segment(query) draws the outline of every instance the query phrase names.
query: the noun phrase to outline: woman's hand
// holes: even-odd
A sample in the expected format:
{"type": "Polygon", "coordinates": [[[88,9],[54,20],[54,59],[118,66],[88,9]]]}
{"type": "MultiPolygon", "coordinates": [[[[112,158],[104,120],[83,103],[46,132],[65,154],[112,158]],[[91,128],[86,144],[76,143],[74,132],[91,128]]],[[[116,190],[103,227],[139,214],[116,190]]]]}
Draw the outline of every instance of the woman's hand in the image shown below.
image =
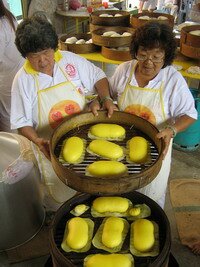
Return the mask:
{"type": "Polygon", "coordinates": [[[38,146],[41,152],[50,160],[50,153],[49,144],[49,140],[44,139],[39,137],[36,131],[33,127],[29,126],[25,126],[23,127],[18,129],[19,134],[23,135],[24,136],[34,143],[38,146]]]}
{"type": "Polygon", "coordinates": [[[99,102],[98,98],[96,98],[91,102],[90,102],[88,107],[88,111],[93,111],[91,112],[95,115],[93,116],[98,116],[98,110],[102,109],[101,108],[101,106],[99,102]]]}
{"type": "Polygon", "coordinates": [[[110,99],[105,99],[103,102],[102,107],[101,105],[98,99],[99,98],[94,99],[89,105],[88,110],[93,112],[94,116],[98,116],[98,110],[107,110],[108,112],[108,117],[110,118],[115,110],[118,110],[117,106],[112,103],[114,102],[110,99]]]}
{"type": "Polygon", "coordinates": [[[157,138],[163,138],[165,145],[165,147],[163,153],[163,160],[166,154],[167,153],[171,138],[174,138],[176,134],[186,129],[195,122],[195,119],[192,118],[187,115],[183,115],[175,120],[175,124],[171,125],[167,125],[165,129],[161,130],[161,132],[157,134],[157,138]]]}
{"type": "Polygon", "coordinates": [[[157,134],[158,135],[156,136],[159,140],[161,137],[164,141],[165,146],[162,154],[163,155],[163,159],[164,159],[166,155],[170,144],[171,138],[173,138],[173,134],[174,134],[172,130],[173,129],[167,128],[166,128],[162,130],[157,134]]]}
{"type": "Polygon", "coordinates": [[[119,110],[117,106],[115,105],[111,99],[106,99],[103,103],[102,108],[108,111],[108,117],[110,118],[112,115],[114,111],[118,111],[119,110]]]}
{"type": "Polygon", "coordinates": [[[34,141],[34,143],[38,146],[40,150],[46,157],[46,158],[50,160],[50,153],[49,144],[49,140],[47,140],[43,138],[37,137],[34,141]]]}
{"type": "Polygon", "coordinates": [[[115,110],[118,110],[117,106],[113,104],[113,101],[111,97],[110,98],[110,93],[108,79],[106,78],[104,78],[100,80],[95,84],[96,93],[97,91],[98,96],[101,106],[101,108],[98,106],[99,109],[96,109],[96,113],[94,113],[95,111],[95,109],[93,113],[97,115],[95,116],[98,116],[98,110],[103,109],[108,111],[108,117],[110,118],[115,110]]]}

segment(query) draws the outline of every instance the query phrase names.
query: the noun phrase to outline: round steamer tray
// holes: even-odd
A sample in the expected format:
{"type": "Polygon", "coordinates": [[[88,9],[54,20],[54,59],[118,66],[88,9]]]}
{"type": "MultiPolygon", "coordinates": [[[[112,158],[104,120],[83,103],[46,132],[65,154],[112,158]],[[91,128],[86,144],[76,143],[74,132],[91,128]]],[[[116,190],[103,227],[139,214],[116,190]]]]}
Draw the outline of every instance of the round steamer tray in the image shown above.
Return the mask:
{"type": "Polygon", "coordinates": [[[107,31],[111,30],[110,29],[110,28],[115,29],[114,31],[118,31],[117,30],[119,27],[120,26],[108,26],[96,25],[91,23],[90,22],[89,27],[91,33],[95,30],[102,29],[102,28],[106,30],[107,31]]]}
{"type": "Polygon", "coordinates": [[[80,192],[84,192],[94,194],[98,193],[107,194],[118,194],[128,192],[143,187],[151,182],[157,175],[160,170],[162,163],[162,156],[161,156],[164,146],[163,141],[157,138],[158,129],[147,121],[135,115],[118,111],[114,112],[111,118],[108,118],[106,111],[99,111],[99,115],[95,116],[90,112],[69,116],[54,130],[50,142],[50,152],[52,165],[58,177],[66,184],[70,187],[80,192]],[[126,133],[126,138],[122,141],[115,142],[118,144],[126,148],[126,142],[134,136],[138,135],[143,136],[149,141],[150,145],[149,155],[151,160],[144,164],[134,164],[126,162],[126,159],[121,161],[128,167],[128,174],[120,177],[119,176],[105,177],[93,177],[85,175],[85,170],[88,165],[100,159],[99,157],[93,156],[86,152],[83,162],[79,164],[63,164],[59,162],[59,157],[61,150],[63,141],[67,138],[73,136],[77,136],[86,140],[86,147],[92,141],[87,135],[90,127],[98,123],[112,123],[124,126],[125,127],[126,133]]]}
{"type": "MultiPolygon", "coordinates": [[[[50,252],[54,263],[54,267],[83,267],[83,264],[85,257],[92,254],[107,253],[103,250],[101,250],[91,245],[91,248],[86,252],[79,253],[73,252],[65,252],[61,247],[66,226],[66,222],[70,220],[73,216],[70,211],[80,204],[84,204],[90,207],[92,206],[92,203],[97,196],[89,194],[78,194],[66,202],[57,210],[53,219],[51,223],[49,234],[49,238],[50,252]]],[[[159,228],[159,255],[155,256],[146,256],[144,257],[134,256],[134,267],[142,267],[146,266],[151,267],[163,267],[169,266],[168,263],[171,244],[171,239],[170,226],[169,221],[166,215],[159,205],[154,201],[146,196],[136,191],[128,193],[122,194],[119,196],[127,198],[134,204],[132,205],[141,204],[146,204],[151,210],[151,214],[148,219],[156,222],[159,228]]],[[[100,217],[92,217],[91,208],[81,215],[82,218],[87,218],[91,219],[94,223],[94,236],[101,223],[104,218],[100,217]]],[[[130,253],[130,231],[129,231],[124,241],[121,250],[117,253],[130,253]]],[[[126,220],[130,223],[133,222],[126,220]]]]}
{"type": "Polygon", "coordinates": [[[130,13],[126,11],[114,10],[102,10],[100,11],[96,11],[92,12],[90,19],[90,23],[97,25],[106,26],[120,26],[129,27],[130,23],[130,13]],[[113,15],[113,17],[100,17],[101,14],[106,14],[113,15]],[[114,17],[115,14],[120,14],[123,16],[118,17],[114,17]]]}
{"type": "Polygon", "coordinates": [[[132,27],[137,28],[143,25],[148,22],[156,20],[155,21],[157,22],[166,24],[172,27],[174,27],[174,16],[168,14],[160,13],[144,12],[142,13],[136,14],[131,16],[131,23],[132,27]],[[146,20],[140,19],[138,18],[143,16],[148,16],[152,19],[146,20]],[[163,16],[169,19],[166,20],[160,20],[156,19],[160,16],[163,16]]]}
{"type": "Polygon", "coordinates": [[[104,29],[105,28],[103,28],[96,30],[95,29],[92,33],[92,37],[93,43],[100,46],[111,47],[129,46],[131,42],[132,38],[132,36],[118,37],[110,37],[102,36],[103,33],[109,31],[114,31],[120,34],[125,33],[123,32],[128,32],[132,34],[133,34],[135,30],[133,28],[125,27],[112,27],[104,29]]]}
{"type": "Polygon", "coordinates": [[[130,51],[124,51],[114,50],[111,48],[106,47],[102,47],[101,52],[101,53],[104,57],[112,60],[123,61],[128,61],[132,59],[130,53],[130,51]]]}
{"type": "Polygon", "coordinates": [[[188,26],[184,27],[181,29],[180,48],[180,52],[184,55],[188,57],[196,59],[200,59],[200,36],[198,36],[190,34],[191,31],[200,30],[200,25],[195,25],[191,26],[188,26]]]}
{"type": "Polygon", "coordinates": [[[79,40],[79,39],[83,39],[87,41],[92,38],[92,35],[90,34],[83,34],[79,33],[81,34],[67,34],[61,35],[60,39],[59,37],[60,49],[62,50],[66,50],[74,53],[81,54],[90,53],[95,52],[99,50],[99,47],[92,43],[88,44],[69,44],[65,43],[66,38],[75,37],[79,40]]]}

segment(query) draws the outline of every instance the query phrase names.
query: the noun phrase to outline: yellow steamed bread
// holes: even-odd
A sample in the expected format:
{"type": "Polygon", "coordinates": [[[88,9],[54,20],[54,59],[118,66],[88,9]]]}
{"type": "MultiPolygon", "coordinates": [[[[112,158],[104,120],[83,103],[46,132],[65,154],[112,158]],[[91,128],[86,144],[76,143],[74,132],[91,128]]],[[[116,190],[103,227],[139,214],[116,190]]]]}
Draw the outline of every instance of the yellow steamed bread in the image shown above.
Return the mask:
{"type": "Polygon", "coordinates": [[[109,217],[106,221],[103,228],[102,238],[102,242],[105,246],[109,248],[113,248],[119,246],[122,241],[122,235],[124,228],[124,224],[123,219],[115,217],[109,217]]]}
{"type": "Polygon", "coordinates": [[[150,251],[153,246],[155,241],[154,234],[154,226],[152,222],[146,219],[139,219],[134,222],[131,225],[133,233],[133,245],[135,249],[141,252],[145,252],[150,251]]]}
{"type": "Polygon", "coordinates": [[[127,167],[123,163],[116,161],[108,161],[100,160],[102,161],[97,161],[92,163],[87,166],[87,171],[88,171],[90,175],[99,177],[112,176],[118,175],[118,176],[123,174],[127,172],[127,167]]]}
{"type": "Polygon", "coordinates": [[[83,219],[85,218],[75,217],[71,219],[70,219],[68,223],[68,232],[66,240],[68,246],[73,249],[81,249],[86,246],[86,245],[88,241],[88,223],[83,219]]]}
{"type": "Polygon", "coordinates": [[[63,148],[63,152],[62,152],[64,160],[70,163],[75,163],[80,159],[83,154],[84,148],[84,142],[81,138],[77,137],[71,137],[66,140],[66,141],[63,148]]]}
{"type": "Polygon", "coordinates": [[[129,204],[128,199],[121,197],[98,197],[93,201],[93,205],[92,206],[94,210],[100,213],[111,212],[118,212],[122,213],[127,211],[129,207],[129,204]]]}
{"type": "Polygon", "coordinates": [[[134,136],[129,142],[129,156],[131,161],[138,163],[143,163],[147,160],[148,150],[148,143],[146,139],[142,137],[138,136],[134,136]]]}
{"type": "Polygon", "coordinates": [[[94,153],[102,157],[107,158],[114,160],[116,160],[122,157],[123,157],[123,149],[118,145],[109,141],[105,140],[93,140],[89,145],[89,150],[94,153]]]}
{"type": "Polygon", "coordinates": [[[125,134],[125,130],[122,126],[115,124],[107,124],[101,123],[99,124],[93,125],[90,129],[90,133],[94,136],[102,138],[120,138],[124,136],[125,134]]]}
{"type": "Polygon", "coordinates": [[[101,254],[97,254],[95,255],[91,255],[84,266],[85,267],[132,267],[132,262],[129,256],[125,254],[111,254],[105,255],[101,254]]]}

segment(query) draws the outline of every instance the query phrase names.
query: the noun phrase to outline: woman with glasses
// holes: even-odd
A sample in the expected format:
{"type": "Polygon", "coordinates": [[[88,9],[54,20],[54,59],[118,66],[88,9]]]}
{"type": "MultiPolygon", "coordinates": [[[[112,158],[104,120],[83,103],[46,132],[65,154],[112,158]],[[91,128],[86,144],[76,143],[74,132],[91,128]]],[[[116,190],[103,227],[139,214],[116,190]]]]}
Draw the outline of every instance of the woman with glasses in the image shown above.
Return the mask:
{"type": "Polygon", "coordinates": [[[142,193],[148,196],[157,202],[162,207],[164,207],[165,195],[170,169],[171,160],[172,138],[179,132],[184,130],[197,119],[197,112],[194,105],[194,100],[184,79],[180,73],[171,65],[175,57],[176,47],[176,42],[173,35],[172,30],[169,26],[162,23],[154,22],[150,22],[136,29],[133,35],[130,50],[132,60],[119,65],[114,74],[110,80],[110,88],[113,99],[117,100],[119,109],[122,111],[137,115],[147,120],[158,127],[160,131],[156,138],[163,138],[165,144],[165,148],[163,154],[163,163],[159,174],[150,184],[139,190],[142,193]]]}

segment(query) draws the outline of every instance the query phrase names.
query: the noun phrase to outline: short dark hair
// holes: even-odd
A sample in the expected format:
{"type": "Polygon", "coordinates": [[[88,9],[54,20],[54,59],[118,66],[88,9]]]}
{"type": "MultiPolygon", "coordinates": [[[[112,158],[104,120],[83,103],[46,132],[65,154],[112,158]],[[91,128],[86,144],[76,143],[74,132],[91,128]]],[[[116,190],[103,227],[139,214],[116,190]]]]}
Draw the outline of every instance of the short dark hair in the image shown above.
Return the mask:
{"type": "Polygon", "coordinates": [[[165,52],[164,64],[162,68],[172,64],[176,54],[176,49],[177,47],[175,38],[173,32],[172,28],[166,24],[158,22],[150,22],[146,23],[142,26],[136,29],[134,33],[133,32],[132,40],[130,46],[130,52],[133,59],[136,58],[137,53],[140,45],[147,49],[160,48],[164,50],[165,52]]]}
{"type": "Polygon", "coordinates": [[[35,53],[50,48],[56,50],[58,46],[58,37],[51,23],[50,23],[45,19],[38,17],[31,17],[33,18],[28,18],[23,20],[18,26],[16,32],[16,36],[15,43],[19,51],[23,57],[26,57],[28,53],[35,53]]]}

